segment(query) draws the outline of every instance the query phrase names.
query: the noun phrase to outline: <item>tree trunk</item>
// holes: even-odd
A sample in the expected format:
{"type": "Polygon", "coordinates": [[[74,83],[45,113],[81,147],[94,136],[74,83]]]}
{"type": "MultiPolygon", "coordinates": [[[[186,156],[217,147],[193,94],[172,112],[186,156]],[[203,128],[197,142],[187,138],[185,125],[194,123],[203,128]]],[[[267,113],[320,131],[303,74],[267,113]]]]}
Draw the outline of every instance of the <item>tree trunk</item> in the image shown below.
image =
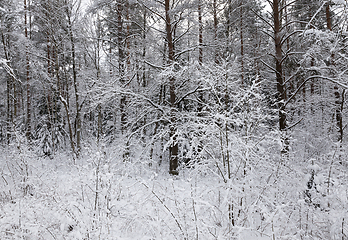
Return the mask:
{"type": "Polygon", "coordinates": [[[218,51],[216,46],[217,44],[217,29],[218,25],[217,10],[217,0],[213,0],[213,10],[214,32],[214,47],[215,45],[214,49],[215,53],[214,59],[215,57],[215,63],[218,64],[219,64],[219,56],[218,51]]]}
{"type": "MultiPolygon", "coordinates": [[[[101,41],[102,35],[101,22],[99,14],[97,14],[96,27],[97,38],[97,42],[95,52],[95,65],[97,73],[97,79],[99,82],[100,76],[100,61],[101,41]]],[[[97,107],[98,114],[97,123],[97,143],[99,144],[103,131],[102,120],[103,119],[102,108],[100,104],[97,107]]]]}
{"type": "MultiPolygon", "coordinates": [[[[175,77],[170,77],[169,81],[170,87],[169,85],[170,91],[170,105],[171,109],[170,126],[170,140],[172,141],[172,145],[170,147],[170,160],[169,173],[173,175],[178,175],[177,169],[178,165],[178,145],[176,136],[177,128],[177,117],[176,119],[177,110],[175,104],[176,99],[175,86],[175,77]]],[[[170,15],[170,0],[165,0],[165,8],[166,30],[166,37],[168,48],[168,64],[174,64],[174,48],[172,32],[172,27],[170,15]]]]}
{"type": "MultiPolygon", "coordinates": [[[[281,27],[280,11],[279,0],[273,0],[273,8],[274,30],[275,56],[276,68],[277,96],[279,116],[279,128],[282,132],[286,131],[287,124],[286,119],[285,107],[284,103],[286,100],[286,88],[285,88],[283,72],[282,67],[282,60],[283,56],[282,52],[281,33],[280,31],[281,27]]],[[[284,153],[288,152],[288,141],[284,135],[282,138],[283,145],[282,148],[282,152],[284,153]]]]}
{"type": "MultiPolygon", "coordinates": [[[[146,23],[147,13],[146,9],[144,9],[143,18],[143,37],[143,50],[142,54],[143,62],[144,60],[145,61],[146,55],[146,23]]],[[[143,64],[142,75],[142,86],[145,87],[147,86],[146,75],[146,66],[145,62],[143,64]]]]}
{"type": "Polygon", "coordinates": [[[76,127],[75,131],[76,137],[76,157],[78,157],[81,149],[81,107],[79,101],[79,96],[77,78],[76,60],[75,43],[72,27],[71,14],[71,7],[69,3],[66,7],[67,7],[67,13],[69,28],[69,33],[71,48],[72,67],[73,75],[73,82],[75,95],[76,113],[76,127]]]}
{"type": "Polygon", "coordinates": [[[331,32],[332,30],[332,22],[330,10],[330,2],[329,0],[326,4],[326,21],[327,27],[331,32]]]}
{"type": "Polygon", "coordinates": [[[130,24],[129,7],[129,0],[126,0],[126,16],[127,24],[126,31],[127,29],[126,36],[126,42],[127,54],[126,52],[127,57],[126,60],[128,72],[130,69],[130,38],[130,24]]]}
{"type": "MultiPolygon", "coordinates": [[[[10,144],[11,134],[11,129],[13,124],[13,120],[14,116],[12,106],[15,110],[15,103],[12,99],[12,91],[13,87],[15,84],[15,79],[11,76],[7,76],[6,79],[6,91],[7,109],[6,128],[6,137],[5,137],[8,144],[10,144]]],[[[10,58],[8,50],[8,42],[5,37],[4,33],[3,32],[1,33],[3,48],[4,52],[7,63],[9,62],[10,58]]]]}
{"type": "MultiPolygon", "coordinates": [[[[338,142],[342,143],[343,137],[343,129],[344,131],[343,122],[342,113],[344,105],[344,101],[343,100],[345,92],[344,90],[341,95],[340,90],[337,84],[334,88],[335,106],[336,111],[335,109],[336,122],[338,130],[338,139],[337,137],[338,142]]],[[[330,2],[329,0],[326,4],[326,24],[329,31],[332,31],[332,21],[330,9],[330,2]]],[[[334,65],[335,64],[334,59],[334,55],[332,52],[331,58],[330,65],[334,65]]]]}
{"type": "Polygon", "coordinates": [[[72,126],[71,121],[70,113],[67,99],[64,98],[63,95],[61,87],[60,88],[59,63],[58,55],[55,50],[53,56],[54,57],[55,65],[55,74],[57,81],[57,88],[60,100],[64,106],[66,113],[68,127],[70,143],[71,148],[73,152],[74,157],[73,155],[74,162],[75,164],[75,156],[77,156],[73,134],[72,126]]]}
{"type": "Polygon", "coordinates": [[[124,52],[123,39],[124,41],[123,34],[123,26],[122,13],[123,9],[122,4],[122,0],[118,0],[117,3],[117,40],[118,48],[119,66],[119,74],[121,78],[122,83],[125,83],[123,82],[124,80],[123,78],[124,74],[124,58],[125,60],[124,52]]]}
{"type": "MultiPolygon", "coordinates": [[[[27,104],[26,123],[26,135],[28,140],[30,141],[31,139],[31,102],[30,83],[30,69],[29,54],[28,50],[29,46],[27,45],[29,44],[27,41],[26,45],[26,50],[25,54],[26,62],[26,84],[27,100],[27,104]]],[[[25,37],[28,42],[29,39],[28,32],[28,15],[27,17],[28,11],[27,0],[24,0],[24,11],[25,37]]]]}
{"type": "Polygon", "coordinates": [[[225,59],[230,53],[231,55],[230,42],[232,42],[231,37],[231,14],[232,4],[232,0],[228,0],[227,3],[227,15],[228,13],[226,24],[226,32],[225,34],[228,42],[227,42],[225,50],[223,56],[225,59]],[[225,55],[226,54],[228,55],[225,55]]]}
{"type": "Polygon", "coordinates": [[[243,1],[240,1],[240,33],[240,41],[241,47],[240,45],[241,57],[241,74],[242,86],[244,83],[244,46],[243,29],[243,1]]]}
{"type": "Polygon", "coordinates": [[[199,55],[198,59],[200,64],[204,63],[203,62],[203,31],[202,14],[202,0],[199,0],[198,5],[198,15],[199,33],[199,55]]]}
{"type": "MultiPolygon", "coordinates": [[[[120,82],[122,86],[126,83],[125,74],[125,61],[124,46],[123,21],[122,17],[123,7],[122,8],[123,3],[122,0],[118,0],[117,3],[117,32],[118,36],[117,40],[118,48],[119,66],[119,70],[120,82]]],[[[126,130],[127,121],[126,108],[126,96],[122,95],[120,101],[121,121],[121,130],[123,134],[126,130]]]]}

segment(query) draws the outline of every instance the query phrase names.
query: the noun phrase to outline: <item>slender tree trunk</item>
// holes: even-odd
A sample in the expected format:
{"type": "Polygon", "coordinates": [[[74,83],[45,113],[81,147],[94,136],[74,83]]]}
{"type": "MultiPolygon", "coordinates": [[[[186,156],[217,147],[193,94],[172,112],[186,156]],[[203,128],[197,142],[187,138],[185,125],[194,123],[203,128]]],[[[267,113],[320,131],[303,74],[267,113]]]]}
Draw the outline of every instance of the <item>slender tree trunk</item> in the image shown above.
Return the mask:
{"type": "Polygon", "coordinates": [[[48,32],[46,33],[47,35],[47,72],[50,77],[51,71],[51,63],[50,44],[51,46],[50,42],[48,32]]]}
{"type": "MultiPolygon", "coordinates": [[[[30,83],[30,69],[29,54],[28,50],[29,46],[27,45],[29,44],[27,41],[26,45],[26,54],[25,52],[26,60],[26,82],[27,100],[27,104],[26,123],[26,135],[28,140],[30,141],[31,139],[31,102],[30,83]]],[[[27,0],[24,0],[24,15],[25,33],[25,37],[28,42],[29,41],[28,30],[28,11],[27,0]]]]}
{"type": "MultiPolygon", "coordinates": [[[[170,147],[170,163],[169,170],[170,174],[176,175],[178,174],[177,170],[178,164],[178,146],[176,134],[177,130],[177,110],[175,104],[176,100],[175,85],[175,81],[176,83],[175,77],[170,77],[169,82],[170,102],[171,112],[170,133],[170,137],[172,144],[170,147]]],[[[169,64],[174,64],[174,47],[172,31],[172,25],[170,15],[170,0],[165,0],[165,8],[166,30],[166,38],[168,46],[168,60],[169,64]]]]}
{"type": "Polygon", "coordinates": [[[112,57],[112,48],[113,50],[112,40],[110,36],[109,41],[109,52],[108,56],[109,66],[109,76],[112,77],[113,73],[112,57]]]}
{"type": "MultiPolygon", "coordinates": [[[[97,14],[96,26],[97,36],[97,41],[95,53],[95,65],[97,73],[97,79],[99,82],[100,74],[100,60],[101,42],[100,40],[102,36],[101,30],[102,32],[101,26],[101,22],[99,14],[97,14]]],[[[100,104],[99,104],[97,108],[98,113],[97,128],[97,143],[99,144],[102,134],[103,130],[102,125],[102,117],[103,119],[102,112],[102,108],[100,104]]]]}
{"type": "Polygon", "coordinates": [[[10,144],[11,134],[11,130],[13,123],[12,111],[11,106],[11,91],[12,87],[11,87],[13,82],[11,77],[8,76],[7,79],[7,87],[6,91],[7,103],[7,113],[6,130],[6,138],[7,144],[10,144]]]}
{"type": "Polygon", "coordinates": [[[340,94],[340,91],[337,85],[336,87],[335,85],[334,90],[336,108],[335,112],[336,118],[336,122],[338,130],[338,142],[342,143],[343,137],[343,122],[342,113],[344,106],[344,100],[343,102],[345,91],[342,91],[342,94],[340,94]]]}
{"type": "Polygon", "coordinates": [[[11,77],[13,92],[12,96],[13,98],[13,121],[17,118],[19,109],[20,109],[20,104],[19,100],[20,90],[18,84],[13,77],[11,77]]]}
{"type": "MultiPolygon", "coordinates": [[[[280,33],[281,28],[281,24],[279,0],[273,0],[273,8],[274,30],[275,56],[276,68],[277,96],[278,105],[279,113],[279,129],[285,134],[287,126],[285,108],[284,102],[286,101],[286,88],[285,88],[283,72],[282,67],[282,60],[283,56],[282,52],[281,31],[280,33]]],[[[282,152],[285,153],[289,151],[288,141],[285,136],[282,136],[283,146],[282,152]]]]}
{"type": "Polygon", "coordinates": [[[129,0],[126,0],[126,16],[127,24],[126,31],[127,29],[126,36],[126,45],[127,51],[126,56],[127,54],[126,60],[128,72],[130,69],[130,38],[130,22],[129,7],[129,0]]]}
{"type": "Polygon", "coordinates": [[[215,55],[214,57],[216,65],[217,64],[219,64],[219,57],[218,50],[216,44],[217,46],[217,31],[218,25],[217,8],[217,0],[213,0],[213,17],[214,21],[213,19],[214,25],[214,44],[215,48],[214,46],[215,55]]]}
{"type": "MultiPolygon", "coordinates": [[[[344,130],[343,126],[343,122],[342,113],[344,105],[343,102],[345,91],[343,91],[341,95],[340,90],[337,84],[334,88],[335,106],[336,111],[335,109],[336,122],[338,130],[338,139],[337,137],[338,142],[342,143],[343,137],[343,130],[344,130]]],[[[330,10],[330,6],[331,2],[329,0],[326,4],[326,25],[329,31],[332,31],[332,19],[330,10]]],[[[334,59],[334,55],[332,52],[331,58],[330,65],[334,65],[335,64],[334,59]]]]}
{"type": "MultiPolygon", "coordinates": [[[[146,23],[147,13],[146,9],[144,9],[143,18],[143,50],[142,54],[143,60],[145,61],[146,55],[146,23]]],[[[142,82],[142,86],[145,87],[147,86],[146,75],[146,66],[145,62],[143,64],[142,82]]]]}
{"type": "MultiPolygon", "coordinates": [[[[199,54],[198,61],[201,66],[203,63],[203,20],[202,22],[203,9],[202,0],[199,0],[198,5],[198,13],[199,33],[199,54]]],[[[204,96],[203,92],[200,92],[198,95],[198,101],[197,112],[199,117],[202,117],[203,113],[204,100],[204,96]]],[[[202,151],[203,147],[200,141],[199,143],[196,150],[195,150],[197,153],[198,154],[202,151]]]]}
{"type": "MultiPolygon", "coordinates": [[[[226,33],[225,33],[227,40],[228,41],[226,45],[227,45],[225,49],[225,53],[224,54],[230,54],[231,48],[230,50],[230,45],[229,45],[231,41],[231,14],[232,4],[232,0],[228,0],[227,3],[227,20],[226,25],[227,25],[226,29],[226,33]]],[[[224,55],[223,55],[223,57],[227,57],[224,55]]]]}
{"type": "Polygon", "coordinates": [[[202,13],[202,0],[199,0],[198,5],[198,15],[199,33],[199,55],[198,59],[200,64],[204,63],[203,62],[203,30],[202,13]]]}
{"type": "MultiPolygon", "coordinates": [[[[12,105],[14,109],[15,107],[15,103],[13,103],[12,99],[12,93],[13,85],[15,85],[15,82],[12,76],[7,76],[6,79],[6,99],[7,111],[6,130],[6,138],[7,144],[10,144],[11,134],[11,130],[13,123],[13,114],[12,105]]],[[[10,58],[8,50],[8,42],[5,37],[4,33],[2,32],[1,34],[3,47],[5,58],[8,63],[10,58]]]]}
{"type": "MultiPolygon", "coordinates": [[[[59,98],[65,108],[67,121],[69,134],[70,144],[73,153],[74,163],[75,161],[75,156],[77,156],[74,139],[72,126],[71,121],[70,113],[67,99],[65,99],[61,88],[59,72],[59,57],[55,49],[53,56],[54,56],[55,68],[55,74],[57,81],[57,88],[59,96],[59,98]]],[[[53,48],[56,49],[57,49],[57,47],[53,48]]]]}
{"type": "MultiPolygon", "coordinates": [[[[289,31],[290,33],[290,26],[288,26],[289,21],[288,16],[288,11],[287,0],[283,0],[284,11],[285,25],[287,25],[286,29],[288,33],[289,31]]],[[[287,38],[286,43],[286,48],[288,52],[290,49],[290,40],[291,39],[287,38]]]]}
{"type": "Polygon", "coordinates": [[[81,107],[79,101],[79,95],[77,77],[76,55],[75,46],[75,41],[72,28],[71,13],[70,4],[67,4],[67,13],[69,28],[69,33],[71,48],[72,67],[73,75],[73,82],[75,95],[76,113],[76,127],[75,131],[76,135],[76,154],[78,158],[81,148],[81,115],[81,107]]]}
{"type": "Polygon", "coordinates": [[[241,47],[240,45],[241,57],[241,74],[242,86],[244,83],[244,46],[243,29],[243,1],[240,1],[240,41],[241,47]]]}
{"type": "MultiPolygon", "coordinates": [[[[123,40],[124,42],[123,25],[122,13],[123,11],[123,2],[122,0],[118,0],[117,3],[117,32],[118,36],[117,41],[118,47],[119,69],[120,82],[123,86],[126,82],[125,76],[125,62],[124,45],[123,40]]],[[[121,122],[121,130],[123,134],[126,130],[127,121],[126,108],[126,96],[122,95],[120,100],[121,122]]]]}
{"type": "Polygon", "coordinates": [[[284,102],[282,101],[286,100],[286,93],[284,83],[282,67],[282,56],[283,58],[282,51],[281,39],[280,26],[280,14],[279,9],[278,0],[273,0],[273,6],[274,28],[275,49],[276,55],[275,54],[276,67],[276,74],[278,103],[279,109],[279,128],[281,131],[286,129],[286,117],[284,109],[284,102]]]}
{"type": "Polygon", "coordinates": [[[327,27],[331,32],[332,30],[332,20],[330,10],[330,4],[331,4],[329,0],[326,4],[326,21],[327,27]]]}
{"type": "MultiPolygon", "coordinates": [[[[46,92],[46,98],[45,96],[46,102],[48,115],[49,123],[50,123],[49,127],[52,132],[55,123],[54,122],[54,117],[55,119],[53,108],[50,89],[49,91],[49,88],[46,92]]],[[[48,31],[46,32],[47,38],[46,37],[47,45],[47,73],[49,78],[53,77],[52,76],[51,62],[53,62],[51,59],[51,45],[49,36],[49,32],[48,31]]],[[[55,135],[53,134],[51,134],[51,140],[54,146],[55,139],[55,135]]],[[[47,19],[48,15],[46,12],[46,17],[47,19]]],[[[55,95],[56,94],[53,94],[53,100],[55,95]]]]}
{"type": "Polygon", "coordinates": [[[123,22],[122,18],[123,6],[122,8],[123,3],[122,0],[117,0],[117,43],[118,47],[119,67],[119,74],[121,78],[122,83],[124,83],[124,78],[123,80],[124,74],[124,58],[125,60],[124,52],[123,39],[124,41],[123,32],[123,22]]]}

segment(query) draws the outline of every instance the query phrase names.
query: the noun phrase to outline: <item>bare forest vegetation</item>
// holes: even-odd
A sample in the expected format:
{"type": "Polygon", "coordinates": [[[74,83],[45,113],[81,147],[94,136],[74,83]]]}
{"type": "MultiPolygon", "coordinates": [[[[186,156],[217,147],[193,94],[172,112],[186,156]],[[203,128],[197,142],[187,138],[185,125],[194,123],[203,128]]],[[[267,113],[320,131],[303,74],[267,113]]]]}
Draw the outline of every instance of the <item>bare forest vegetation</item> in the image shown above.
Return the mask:
{"type": "Polygon", "coordinates": [[[348,69],[348,3],[344,0],[66,0],[0,0],[0,239],[56,240],[71,239],[164,239],[313,240],[348,240],[348,110],[347,105],[348,69]]]}

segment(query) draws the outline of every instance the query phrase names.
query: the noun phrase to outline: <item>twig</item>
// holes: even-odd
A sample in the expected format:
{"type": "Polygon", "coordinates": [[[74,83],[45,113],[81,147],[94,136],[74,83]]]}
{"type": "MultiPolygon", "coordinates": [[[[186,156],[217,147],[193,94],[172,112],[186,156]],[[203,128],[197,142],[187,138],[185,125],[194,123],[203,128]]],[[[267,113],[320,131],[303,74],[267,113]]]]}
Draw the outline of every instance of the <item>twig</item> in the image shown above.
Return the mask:
{"type": "Polygon", "coordinates": [[[53,233],[47,228],[46,229],[54,239],[57,239],[53,233]]]}
{"type": "Polygon", "coordinates": [[[166,209],[171,215],[175,221],[181,231],[183,235],[185,235],[183,230],[180,224],[175,216],[172,212],[164,203],[157,195],[154,191],[149,188],[145,183],[142,183],[145,187],[151,191],[152,193],[159,201],[166,209]]]}
{"type": "MultiPolygon", "coordinates": [[[[227,183],[227,181],[220,167],[219,166],[217,161],[215,160],[216,165],[223,179],[224,183],[227,183]]],[[[212,154],[206,149],[204,149],[207,154],[208,152],[208,156],[209,155],[213,158],[214,158],[212,154]]]]}
{"type": "MultiPolygon", "coordinates": [[[[191,190],[192,205],[194,215],[196,228],[196,239],[199,240],[199,233],[197,223],[197,216],[195,208],[195,202],[193,197],[193,193],[191,190]]],[[[192,184],[191,187],[192,189],[192,184]]]]}
{"type": "Polygon", "coordinates": [[[299,120],[299,121],[292,125],[286,128],[285,131],[288,130],[289,130],[294,127],[298,124],[303,120],[303,118],[299,120]]]}

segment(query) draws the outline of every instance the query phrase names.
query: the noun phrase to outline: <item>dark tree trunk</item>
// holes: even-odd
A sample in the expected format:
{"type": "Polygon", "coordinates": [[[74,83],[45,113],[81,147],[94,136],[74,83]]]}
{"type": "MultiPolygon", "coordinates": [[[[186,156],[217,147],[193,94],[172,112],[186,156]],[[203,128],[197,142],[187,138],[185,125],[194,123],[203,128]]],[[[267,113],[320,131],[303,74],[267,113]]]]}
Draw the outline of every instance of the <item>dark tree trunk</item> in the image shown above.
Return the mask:
{"type": "MultiPolygon", "coordinates": [[[[170,137],[172,144],[170,147],[170,160],[169,173],[174,175],[178,174],[177,170],[178,166],[178,145],[176,136],[177,128],[177,110],[175,104],[176,100],[175,85],[175,77],[170,77],[169,81],[170,103],[171,110],[170,123],[170,137]]],[[[170,0],[165,0],[165,8],[166,30],[166,37],[168,48],[168,60],[169,64],[174,64],[174,47],[172,31],[172,27],[170,15],[170,0]]]]}
{"type": "Polygon", "coordinates": [[[276,70],[277,92],[277,96],[279,111],[279,128],[281,131],[286,129],[286,116],[284,106],[284,102],[286,99],[286,93],[284,83],[282,67],[282,47],[281,43],[280,22],[280,14],[279,9],[278,0],[274,0],[273,2],[273,6],[274,28],[274,33],[275,49],[276,54],[275,56],[276,66],[276,70]]]}
{"type": "Polygon", "coordinates": [[[77,77],[76,61],[75,42],[73,34],[71,18],[71,11],[69,3],[66,7],[67,7],[67,13],[69,28],[69,34],[71,46],[72,69],[73,73],[73,82],[75,94],[76,114],[76,127],[75,131],[76,137],[76,154],[78,158],[81,148],[81,115],[81,107],[79,101],[79,95],[77,77]]]}
{"type": "Polygon", "coordinates": [[[240,41],[241,47],[240,45],[241,59],[241,74],[242,86],[244,83],[244,46],[243,29],[243,1],[240,1],[240,33],[240,41]]]}
{"type": "Polygon", "coordinates": [[[204,63],[203,62],[203,31],[202,14],[202,0],[199,0],[198,5],[198,15],[199,33],[199,57],[198,59],[200,64],[204,63]]]}
{"type": "MultiPolygon", "coordinates": [[[[6,79],[6,93],[7,109],[6,128],[6,133],[5,137],[8,144],[10,143],[11,135],[11,129],[13,124],[13,120],[14,116],[12,106],[15,110],[15,105],[16,105],[11,96],[12,96],[12,91],[15,84],[15,82],[12,76],[7,76],[6,79]]],[[[10,58],[8,50],[8,42],[3,32],[1,33],[3,48],[5,56],[5,58],[9,63],[10,58]]]]}
{"type": "MultiPolygon", "coordinates": [[[[287,125],[285,108],[284,104],[286,100],[286,88],[284,83],[284,79],[282,67],[282,62],[283,56],[282,51],[281,24],[279,0],[273,0],[273,9],[274,31],[275,55],[276,69],[275,67],[276,72],[277,92],[277,96],[279,116],[279,128],[282,132],[286,131],[287,125]]],[[[282,151],[283,153],[288,152],[288,141],[284,135],[282,138],[283,144],[282,151]]]]}
{"type": "MultiPolygon", "coordinates": [[[[345,92],[343,90],[341,95],[340,90],[337,84],[334,88],[335,106],[336,111],[335,109],[336,122],[338,130],[338,139],[337,137],[338,142],[342,142],[343,138],[343,133],[344,131],[342,113],[344,105],[344,101],[343,100],[345,92]]],[[[326,4],[326,24],[329,31],[332,31],[332,20],[330,8],[330,2],[329,0],[326,4]]],[[[335,64],[334,59],[334,54],[332,54],[331,57],[330,65],[334,65],[335,64]]]]}
{"type": "MultiPolygon", "coordinates": [[[[75,161],[75,157],[77,154],[76,152],[74,139],[72,126],[68,102],[63,96],[64,96],[62,92],[60,81],[59,71],[59,62],[58,55],[55,50],[53,56],[54,56],[55,68],[55,76],[57,80],[57,88],[60,100],[64,106],[66,113],[66,118],[68,126],[69,135],[70,145],[74,155],[74,163],[75,161]]],[[[56,46],[55,49],[57,48],[56,46]]]]}
{"type": "MultiPolygon", "coordinates": [[[[217,45],[217,29],[218,25],[217,8],[217,0],[213,0],[213,10],[214,32],[214,45],[217,45]]],[[[215,59],[215,63],[218,64],[219,64],[219,56],[218,51],[216,46],[215,48],[215,57],[214,55],[215,59]]]]}
{"type": "MultiPolygon", "coordinates": [[[[26,128],[26,135],[28,140],[30,141],[31,139],[31,101],[30,82],[30,67],[29,56],[29,52],[28,47],[29,49],[28,43],[26,43],[26,54],[25,52],[26,60],[26,85],[27,99],[26,128]]],[[[27,0],[24,0],[24,11],[25,37],[27,41],[29,40],[28,31],[28,9],[27,0]]]]}
{"type": "MultiPolygon", "coordinates": [[[[122,17],[123,9],[123,2],[122,0],[118,0],[117,3],[117,30],[118,38],[117,36],[118,52],[119,69],[120,83],[121,83],[123,87],[126,82],[125,75],[125,55],[124,44],[123,21],[122,17]]],[[[122,95],[121,98],[120,102],[121,120],[121,127],[122,133],[125,133],[126,129],[127,121],[126,108],[126,104],[127,100],[125,95],[122,95]]],[[[127,39],[127,43],[128,45],[128,41],[127,39]]],[[[128,31],[128,26],[127,29],[128,31]]]]}
{"type": "Polygon", "coordinates": [[[130,63],[130,22],[129,7],[129,0],[126,0],[126,17],[127,23],[126,30],[126,46],[127,50],[126,55],[127,56],[126,58],[127,68],[129,72],[129,70],[131,61],[130,63]]]}
{"type": "Polygon", "coordinates": [[[332,30],[332,22],[330,8],[330,2],[329,0],[326,4],[326,21],[327,27],[331,32],[332,30]]]}
{"type": "MultiPolygon", "coordinates": [[[[144,30],[142,38],[143,38],[143,49],[142,56],[143,60],[145,60],[146,56],[146,24],[147,13],[146,9],[144,9],[143,18],[143,28],[144,30]]],[[[145,87],[147,86],[146,75],[146,66],[145,62],[143,63],[142,76],[142,86],[145,87]]]]}
{"type": "Polygon", "coordinates": [[[122,4],[122,0],[118,0],[117,3],[117,40],[118,48],[119,66],[119,74],[122,79],[121,79],[123,82],[124,68],[124,58],[125,60],[124,52],[124,48],[123,39],[124,41],[123,34],[123,24],[122,15],[123,9],[122,4]]]}

